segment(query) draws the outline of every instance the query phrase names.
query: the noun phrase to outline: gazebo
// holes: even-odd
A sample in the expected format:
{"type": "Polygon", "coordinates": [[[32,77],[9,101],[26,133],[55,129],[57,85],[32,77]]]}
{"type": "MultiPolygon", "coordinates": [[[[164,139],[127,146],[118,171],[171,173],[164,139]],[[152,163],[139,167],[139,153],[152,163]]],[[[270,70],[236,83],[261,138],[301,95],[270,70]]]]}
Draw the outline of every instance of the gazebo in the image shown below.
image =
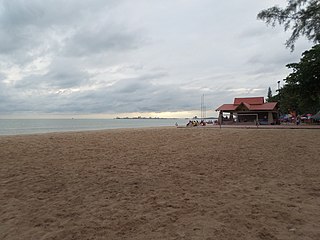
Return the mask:
{"type": "Polygon", "coordinates": [[[271,124],[271,125],[275,124],[279,124],[278,102],[264,102],[264,97],[250,97],[246,98],[235,98],[233,104],[224,104],[217,108],[216,111],[219,111],[219,123],[222,124],[271,124]],[[230,116],[224,116],[226,112],[230,116]]]}

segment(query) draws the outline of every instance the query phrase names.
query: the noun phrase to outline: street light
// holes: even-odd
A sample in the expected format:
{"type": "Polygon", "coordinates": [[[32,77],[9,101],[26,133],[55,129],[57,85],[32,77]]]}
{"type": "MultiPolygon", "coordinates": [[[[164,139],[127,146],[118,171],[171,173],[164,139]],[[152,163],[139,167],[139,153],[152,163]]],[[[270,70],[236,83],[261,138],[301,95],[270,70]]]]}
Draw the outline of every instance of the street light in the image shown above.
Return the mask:
{"type": "MultiPolygon", "coordinates": [[[[278,97],[279,95],[278,101],[281,102],[280,99],[281,95],[280,94],[280,80],[276,83],[278,83],[278,97]]],[[[278,108],[278,113],[277,114],[278,116],[277,116],[279,120],[279,116],[280,113],[278,108]]],[[[280,103],[279,102],[279,104],[280,104],[280,103]]],[[[280,125],[280,122],[279,123],[280,125]]]]}

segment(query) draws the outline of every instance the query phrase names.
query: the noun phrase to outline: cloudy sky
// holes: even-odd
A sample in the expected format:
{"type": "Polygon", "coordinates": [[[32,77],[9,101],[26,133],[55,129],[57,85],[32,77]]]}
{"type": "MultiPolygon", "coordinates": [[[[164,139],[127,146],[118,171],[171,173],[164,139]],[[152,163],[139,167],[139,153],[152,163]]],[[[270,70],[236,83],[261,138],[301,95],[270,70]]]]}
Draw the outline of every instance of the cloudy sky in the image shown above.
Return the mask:
{"type": "Polygon", "coordinates": [[[223,103],[231,103],[234,97],[266,96],[269,85],[275,93],[278,80],[282,80],[289,72],[284,65],[299,61],[302,52],[313,45],[302,39],[298,41],[295,52],[290,52],[284,45],[289,33],[284,33],[282,27],[267,27],[265,23],[256,19],[256,15],[260,10],[276,5],[285,6],[286,0],[230,0],[226,1],[216,0],[46,0],[0,0],[0,117],[99,117],[132,116],[189,117],[199,114],[202,94],[204,94],[209,116],[215,115],[214,109],[223,103]]]}

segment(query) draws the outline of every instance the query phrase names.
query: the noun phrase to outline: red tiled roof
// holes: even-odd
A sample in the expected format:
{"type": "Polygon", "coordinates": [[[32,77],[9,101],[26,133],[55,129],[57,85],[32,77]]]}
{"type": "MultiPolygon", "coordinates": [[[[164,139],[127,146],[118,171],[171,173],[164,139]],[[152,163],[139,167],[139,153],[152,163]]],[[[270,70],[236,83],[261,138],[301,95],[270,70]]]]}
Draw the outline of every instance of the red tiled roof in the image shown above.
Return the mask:
{"type": "Polygon", "coordinates": [[[250,104],[250,105],[255,104],[263,104],[264,102],[264,97],[251,97],[247,98],[235,98],[234,100],[234,104],[241,104],[242,102],[250,104]]]}
{"type": "Polygon", "coordinates": [[[222,111],[234,111],[237,107],[239,105],[229,104],[225,104],[221,105],[218,109],[217,107],[216,111],[224,110],[222,111]]]}
{"type": "Polygon", "coordinates": [[[273,110],[276,106],[279,103],[275,102],[267,102],[269,103],[265,103],[260,105],[250,105],[250,110],[273,110]]]}
{"type": "Polygon", "coordinates": [[[249,111],[250,109],[250,104],[249,104],[245,102],[241,102],[239,105],[235,104],[233,105],[237,105],[237,108],[242,105],[244,105],[249,111]]]}
{"type": "Polygon", "coordinates": [[[247,107],[249,111],[261,111],[274,110],[278,103],[276,102],[272,102],[264,103],[264,98],[262,97],[256,97],[258,98],[235,98],[234,103],[235,104],[224,104],[215,110],[218,111],[236,111],[237,107],[242,104],[246,107],[247,107]],[[244,102],[245,101],[238,102],[241,100],[249,101],[248,100],[252,103],[244,102]],[[236,103],[237,101],[237,105],[236,103]]]}

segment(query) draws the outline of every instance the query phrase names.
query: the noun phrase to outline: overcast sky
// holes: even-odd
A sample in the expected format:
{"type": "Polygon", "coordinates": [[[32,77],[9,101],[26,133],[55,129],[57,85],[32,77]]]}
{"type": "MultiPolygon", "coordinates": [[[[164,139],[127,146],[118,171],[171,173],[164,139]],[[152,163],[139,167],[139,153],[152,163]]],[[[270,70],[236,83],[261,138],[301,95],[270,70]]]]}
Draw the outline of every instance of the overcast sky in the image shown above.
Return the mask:
{"type": "Polygon", "coordinates": [[[234,97],[266,96],[269,85],[275,93],[278,80],[284,79],[289,72],[284,65],[299,61],[302,53],[313,45],[303,39],[299,40],[293,53],[283,45],[290,34],[284,32],[282,27],[271,28],[255,17],[260,10],[276,5],[285,6],[286,1],[266,0],[161,0],[0,0],[0,117],[88,116],[97,117],[132,116],[139,114],[144,116],[191,117],[200,111],[201,96],[205,93],[205,101],[209,116],[215,115],[214,109],[223,103],[232,103],[234,97]]]}

